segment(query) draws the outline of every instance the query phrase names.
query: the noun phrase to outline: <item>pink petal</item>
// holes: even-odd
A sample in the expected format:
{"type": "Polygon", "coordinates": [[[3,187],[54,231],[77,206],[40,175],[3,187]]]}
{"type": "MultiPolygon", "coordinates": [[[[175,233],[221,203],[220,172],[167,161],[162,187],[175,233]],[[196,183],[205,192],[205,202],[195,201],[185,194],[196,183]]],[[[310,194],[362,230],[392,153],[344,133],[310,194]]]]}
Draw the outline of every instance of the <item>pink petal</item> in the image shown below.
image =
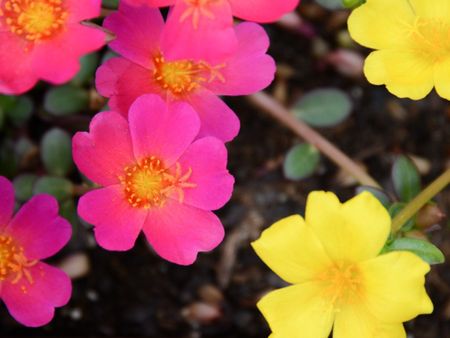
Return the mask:
{"type": "Polygon", "coordinates": [[[54,315],[54,308],[63,306],[68,303],[72,292],[72,286],[69,277],[61,270],[41,262],[28,269],[33,279],[33,283],[29,283],[26,278],[22,278],[18,283],[14,284],[6,281],[3,283],[2,298],[6,305],[10,313],[17,321],[26,326],[35,327],[42,326],[50,322],[54,315]],[[22,288],[25,288],[25,293],[22,288]]]}
{"type": "Polygon", "coordinates": [[[236,115],[221,99],[211,92],[207,90],[203,90],[192,95],[187,99],[199,115],[201,122],[201,127],[198,138],[205,136],[213,136],[218,138],[225,142],[231,141],[238,133],[240,128],[240,121],[236,115]]]}
{"type": "Polygon", "coordinates": [[[54,84],[60,84],[69,81],[78,71],[80,67],[79,58],[102,47],[105,43],[105,33],[99,30],[78,24],[71,24],[66,27],[65,32],[43,43],[37,44],[33,51],[33,55],[32,66],[35,73],[38,77],[54,84]]]}
{"type": "Polygon", "coordinates": [[[59,207],[57,201],[53,196],[41,194],[34,197],[24,204],[14,217],[5,231],[9,234],[23,246],[25,255],[29,260],[40,259],[44,259],[52,256],[61,250],[67,243],[71,237],[72,229],[70,223],[66,220],[58,215],[59,207]]]}
{"type": "Polygon", "coordinates": [[[171,166],[181,156],[197,135],[200,127],[200,122],[196,112],[185,102],[173,103],[168,106],[159,95],[143,95],[136,100],[130,108],[129,117],[130,130],[131,134],[135,158],[139,160],[152,156],[155,156],[164,162],[166,166],[171,166]]]}
{"type": "Polygon", "coordinates": [[[2,176],[0,176],[0,229],[3,229],[9,222],[12,216],[14,207],[14,200],[15,198],[14,193],[14,189],[13,185],[9,180],[2,176]]]}
{"type": "Polygon", "coordinates": [[[234,180],[233,176],[231,176],[226,168],[227,162],[227,151],[223,143],[217,139],[212,137],[208,137],[197,140],[190,146],[179,160],[180,165],[185,171],[191,168],[192,173],[188,181],[196,184],[196,188],[188,188],[183,190],[184,194],[184,203],[205,210],[215,210],[221,208],[230,198],[233,190],[234,180]]]}
{"type": "Polygon", "coordinates": [[[123,58],[112,58],[106,62],[97,70],[96,77],[96,86],[101,95],[110,98],[109,105],[112,110],[119,112],[126,117],[131,105],[138,97],[144,94],[159,92],[157,85],[152,82],[153,76],[153,72],[123,58]]]}
{"type": "Polygon", "coordinates": [[[135,6],[146,5],[152,7],[164,7],[169,6],[174,4],[176,0],[123,0],[126,2],[131,5],[135,6]]]}
{"type": "Polygon", "coordinates": [[[101,185],[110,185],[119,183],[119,176],[122,175],[125,167],[135,162],[133,155],[131,139],[127,121],[120,114],[113,112],[103,112],[96,115],[92,120],[90,126],[90,132],[77,132],[73,138],[73,159],[79,170],[91,180],[101,185]]]}
{"type": "Polygon", "coordinates": [[[220,244],[224,236],[224,229],[218,217],[213,213],[178,203],[177,201],[169,199],[163,208],[149,210],[149,214],[144,226],[144,232],[148,240],[158,254],[165,259],[171,262],[182,265],[188,265],[193,263],[196,259],[198,252],[203,251],[210,251],[220,244]]]}
{"type": "Polygon", "coordinates": [[[217,1],[205,6],[211,17],[200,14],[198,21],[194,21],[194,15],[187,16],[194,7],[190,5],[184,0],[178,0],[176,4],[172,9],[167,20],[163,33],[163,37],[161,41],[161,49],[166,58],[170,60],[183,59],[190,59],[206,61],[215,63],[219,60],[230,55],[236,50],[237,42],[233,27],[233,21],[230,7],[228,1],[217,1]]]}
{"type": "Polygon", "coordinates": [[[110,42],[109,46],[114,50],[126,58],[147,68],[152,65],[152,58],[159,50],[160,38],[164,23],[161,13],[158,9],[145,6],[139,7],[130,6],[121,0],[119,8],[119,11],[113,13],[106,18],[104,22],[104,27],[112,31],[116,35],[116,39],[110,42]]]}
{"type": "Polygon", "coordinates": [[[137,237],[142,228],[148,212],[146,209],[134,208],[128,203],[125,196],[121,185],[115,185],[89,192],[80,198],[78,206],[78,212],[81,218],[95,226],[95,236],[98,244],[106,250],[123,251],[131,249],[133,247],[137,237]]]}
{"type": "Polygon", "coordinates": [[[8,32],[0,32],[0,93],[10,95],[16,95],[21,94],[31,89],[35,85],[38,80],[31,67],[32,53],[31,51],[25,51],[26,44],[18,37],[8,32]]]}
{"type": "Polygon", "coordinates": [[[289,12],[293,11],[300,1],[298,0],[280,0],[276,1],[272,0],[229,0],[232,9],[233,15],[245,20],[265,23],[266,22],[270,22],[278,20],[281,16],[289,12]]]}
{"type": "Polygon", "coordinates": [[[260,25],[252,23],[242,23],[237,26],[235,30],[239,43],[238,51],[229,59],[225,63],[225,67],[221,70],[221,74],[226,80],[222,82],[218,80],[206,85],[208,89],[219,95],[248,95],[259,91],[269,86],[273,80],[275,75],[276,67],[274,60],[266,53],[269,46],[269,39],[267,34],[260,25]]]}
{"type": "Polygon", "coordinates": [[[67,19],[69,23],[77,23],[83,20],[99,17],[101,9],[101,0],[87,0],[83,1],[77,0],[65,0],[65,4],[69,15],[67,19]]]}

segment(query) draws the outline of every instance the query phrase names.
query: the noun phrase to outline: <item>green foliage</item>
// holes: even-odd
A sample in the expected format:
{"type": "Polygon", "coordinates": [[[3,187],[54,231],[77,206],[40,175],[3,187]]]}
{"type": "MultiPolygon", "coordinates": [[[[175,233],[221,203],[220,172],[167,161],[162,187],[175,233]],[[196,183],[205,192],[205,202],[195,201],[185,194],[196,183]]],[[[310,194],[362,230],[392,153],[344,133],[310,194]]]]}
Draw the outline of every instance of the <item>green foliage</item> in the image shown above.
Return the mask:
{"type": "Polygon", "coordinates": [[[316,2],[325,8],[329,9],[330,10],[342,9],[343,7],[343,5],[342,0],[316,0],[316,2]]]}
{"type": "Polygon", "coordinates": [[[442,252],[435,246],[429,242],[424,240],[412,238],[398,238],[385,247],[383,251],[384,253],[394,251],[409,251],[417,255],[421,258],[426,262],[430,264],[439,264],[444,262],[445,258],[442,252]]]}
{"type": "Polygon", "coordinates": [[[64,178],[59,177],[43,176],[38,179],[35,184],[33,190],[33,195],[44,193],[54,196],[57,200],[61,202],[66,200],[72,197],[74,188],[72,182],[64,178]]]}
{"type": "Polygon", "coordinates": [[[342,3],[345,8],[353,9],[357,7],[358,7],[366,2],[366,0],[342,0],[342,3]]]}
{"type": "Polygon", "coordinates": [[[0,96],[0,130],[4,120],[8,119],[15,126],[19,127],[25,124],[30,118],[32,114],[34,108],[33,101],[27,96],[0,96]]]}
{"type": "Polygon", "coordinates": [[[15,195],[17,199],[21,202],[25,202],[33,196],[33,187],[37,179],[37,176],[33,174],[23,174],[16,177],[13,182],[15,190],[15,195]]]}
{"type": "Polygon", "coordinates": [[[48,173],[57,176],[66,176],[71,170],[73,166],[72,157],[71,137],[67,132],[58,128],[53,128],[45,133],[41,142],[41,159],[48,173]]]}
{"type": "Polygon", "coordinates": [[[44,106],[47,111],[51,114],[55,116],[65,116],[74,114],[82,111],[88,107],[89,101],[89,95],[87,91],[81,88],[69,84],[63,86],[53,87],[46,93],[44,102],[44,106]]]}
{"type": "Polygon", "coordinates": [[[102,7],[105,8],[112,9],[116,9],[118,8],[119,0],[102,0],[102,7]]]}
{"type": "Polygon", "coordinates": [[[389,197],[385,192],[380,189],[368,186],[360,186],[356,188],[356,194],[359,194],[365,191],[369,192],[376,197],[385,208],[388,208],[391,203],[391,201],[389,197]]]}
{"type": "Polygon", "coordinates": [[[313,146],[306,143],[301,144],[297,145],[290,149],[286,156],[283,167],[285,176],[292,180],[300,180],[308,177],[312,175],[315,171],[319,163],[320,159],[320,154],[318,150],[313,146]]]}
{"type": "Polygon", "coordinates": [[[420,176],[418,171],[414,164],[405,156],[399,156],[396,160],[393,166],[392,173],[392,179],[394,186],[395,190],[401,201],[408,202],[411,200],[420,192],[421,188],[420,176]]]}
{"type": "Polygon", "coordinates": [[[90,83],[93,79],[99,62],[99,53],[92,53],[81,57],[80,62],[81,67],[76,76],[72,79],[71,83],[77,86],[79,86],[90,83]]]}
{"type": "Polygon", "coordinates": [[[328,88],[326,89],[318,89],[310,92],[300,98],[294,106],[293,110],[296,117],[315,127],[330,127],[338,124],[348,117],[353,107],[352,102],[346,93],[338,89],[328,88]]]}

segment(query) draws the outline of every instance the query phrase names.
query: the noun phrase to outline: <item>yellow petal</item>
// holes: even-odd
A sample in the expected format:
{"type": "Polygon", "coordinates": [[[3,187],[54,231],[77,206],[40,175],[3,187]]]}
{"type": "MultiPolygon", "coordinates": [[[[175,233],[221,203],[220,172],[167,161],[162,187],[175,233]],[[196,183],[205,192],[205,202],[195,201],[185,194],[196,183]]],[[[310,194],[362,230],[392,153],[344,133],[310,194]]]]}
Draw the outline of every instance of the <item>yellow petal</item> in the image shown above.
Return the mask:
{"type": "Polygon", "coordinates": [[[434,72],[434,78],[436,90],[439,95],[445,99],[450,100],[450,57],[442,62],[435,65],[434,72]]]}
{"type": "Polygon", "coordinates": [[[320,242],[310,228],[306,227],[305,223],[302,217],[298,215],[294,215],[278,221],[263,232],[260,238],[252,243],[253,248],[261,259],[276,273],[282,278],[289,283],[299,283],[310,279],[322,269],[331,263],[325,252],[320,242]]]}
{"type": "Polygon", "coordinates": [[[368,0],[366,3],[353,10],[348,20],[348,24],[349,32],[353,39],[362,45],[367,47],[376,49],[393,48],[397,48],[406,43],[406,35],[410,24],[414,22],[414,13],[407,0],[368,0]]]}
{"type": "Polygon", "coordinates": [[[388,90],[395,95],[401,98],[422,99],[432,90],[434,84],[433,73],[433,62],[422,57],[420,53],[405,49],[406,50],[383,50],[372,52],[366,60],[364,68],[364,72],[369,82],[376,85],[385,84],[388,90]]]}
{"type": "Polygon", "coordinates": [[[378,329],[376,338],[405,338],[407,337],[403,324],[381,324],[378,329]]]}
{"type": "Polygon", "coordinates": [[[381,321],[388,323],[397,323],[407,321],[421,314],[431,313],[433,309],[431,301],[427,294],[424,286],[425,280],[424,276],[430,269],[429,265],[417,256],[409,252],[403,251],[399,251],[382,255],[374,259],[359,264],[362,276],[365,290],[363,297],[367,308],[381,321]]]}
{"type": "Polygon", "coordinates": [[[291,286],[271,292],[265,296],[258,302],[257,306],[266,319],[273,333],[276,337],[291,338],[327,338],[331,330],[334,318],[333,310],[329,303],[320,297],[321,290],[317,283],[309,282],[302,284],[291,286]]]}
{"type": "Polygon", "coordinates": [[[390,218],[388,213],[378,200],[371,194],[367,192],[362,193],[342,205],[333,193],[325,192],[313,192],[308,196],[306,208],[306,225],[310,226],[321,242],[329,256],[333,260],[356,262],[363,261],[375,257],[381,250],[388,236],[390,229],[390,218]]]}
{"type": "Polygon", "coordinates": [[[447,0],[409,0],[414,11],[417,16],[427,18],[442,18],[448,22],[450,22],[450,2],[447,0]]]}

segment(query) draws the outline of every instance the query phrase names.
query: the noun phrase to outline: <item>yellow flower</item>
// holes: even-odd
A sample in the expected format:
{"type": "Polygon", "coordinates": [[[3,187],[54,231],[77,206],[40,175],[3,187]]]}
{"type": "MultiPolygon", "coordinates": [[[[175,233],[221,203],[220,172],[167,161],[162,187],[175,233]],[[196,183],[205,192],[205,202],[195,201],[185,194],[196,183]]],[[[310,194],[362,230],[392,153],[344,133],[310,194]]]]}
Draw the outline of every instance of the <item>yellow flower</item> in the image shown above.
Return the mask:
{"type": "Polygon", "coordinates": [[[262,260],[279,276],[292,285],[269,293],[259,301],[258,307],[268,322],[273,332],[272,338],[327,338],[334,324],[333,338],[406,338],[402,322],[407,321],[422,313],[432,313],[433,306],[424,288],[424,276],[429,270],[429,265],[412,253],[401,251],[379,255],[390,231],[390,216],[378,200],[369,193],[365,192],[342,204],[333,193],[313,192],[308,196],[305,221],[299,214],[281,220],[263,232],[260,238],[251,244],[262,260]]]}
{"type": "Polygon", "coordinates": [[[376,50],[369,55],[365,62],[364,71],[369,82],[376,85],[385,84],[390,92],[401,98],[422,99],[435,87],[438,94],[442,97],[450,100],[450,0],[367,0],[367,2],[353,11],[348,20],[349,31],[353,39],[362,45],[376,50]]]}

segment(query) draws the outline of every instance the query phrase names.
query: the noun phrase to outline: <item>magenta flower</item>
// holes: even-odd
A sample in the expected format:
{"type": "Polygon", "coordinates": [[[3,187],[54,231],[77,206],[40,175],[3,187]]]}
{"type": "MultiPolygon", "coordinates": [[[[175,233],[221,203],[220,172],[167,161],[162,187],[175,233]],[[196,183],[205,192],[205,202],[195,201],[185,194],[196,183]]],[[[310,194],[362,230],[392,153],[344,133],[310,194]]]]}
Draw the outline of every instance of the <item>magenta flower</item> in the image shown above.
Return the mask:
{"type": "Polygon", "coordinates": [[[101,0],[0,0],[0,93],[9,94],[19,94],[25,92],[33,87],[39,79],[45,80],[54,84],[59,84],[69,81],[79,70],[79,58],[84,55],[100,48],[105,42],[105,34],[99,30],[80,25],[80,21],[100,16],[101,0]]]}
{"type": "Polygon", "coordinates": [[[58,205],[55,199],[48,195],[37,195],[25,204],[13,218],[14,198],[14,190],[12,184],[5,178],[0,176],[0,297],[6,305],[11,315],[19,322],[26,326],[35,327],[44,325],[51,321],[54,315],[54,308],[63,306],[68,302],[71,294],[71,282],[69,277],[62,271],[40,261],[54,255],[67,243],[71,236],[71,226],[67,221],[58,215],[58,205]]]}
{"type": "Polygon", "coordinates": [[[73,156],[78,167],[89,179],[104,187],[82,195],[78,205],[78,213],[86,221],[95,226],[95,236],[99,245],[108,250],[127,250],[133,247],[138,235],[142,229],[155,251],[165,259],[178,264],[187,265],[194,262],[199,251],[210,251],[223,240],[224,230],[219,218],[211,211],[222,207],[231,197],[234,180],[226,169],[227,153],[224,144],[213,136],[195,140],[201,124],[196,113],[187,103],[181,102],[166,104],[158,95],[144,95],[137,99],[131,107],[128,116],[129,124],[122,115],[114,112],[102,112],[95,116],[90,125],[90,132],[79,132],[73,138],[73,156]]]}
{"type": "Polygon", "coordinates": [[[148,7],[131,7],[121,2],[119,11],[106,18],[104,26],[116,34],[117,38],[109,46],[123,56],[109,60],[98,69],[96,77],[96,84],[100,94],[110,98],[109,104],[112,109],[126,115],[130,106],[136,98],[147,93],[157,94],[170,102],[185,101],[191,104],[200,117],[201,123],[200,136],[215,136],[227,142],[237,135],[239,128],[239,121],[234,112],[216,95],[247,95],[258,91],[270,84],[274,77],[275,67],[273,59],[266,54],[269,43],[267,35],[261,27],[252,23],[245,23],[237,26],[235,32],[240,45],[230,56],[217,58],[209,53],[220,47],[220,39],[215,42],[200,49],[193,48],[189,40],[174,41],[165,39],[165,34],[171,34],[181,28],[165,26],[159,10],[148,7]]]}

